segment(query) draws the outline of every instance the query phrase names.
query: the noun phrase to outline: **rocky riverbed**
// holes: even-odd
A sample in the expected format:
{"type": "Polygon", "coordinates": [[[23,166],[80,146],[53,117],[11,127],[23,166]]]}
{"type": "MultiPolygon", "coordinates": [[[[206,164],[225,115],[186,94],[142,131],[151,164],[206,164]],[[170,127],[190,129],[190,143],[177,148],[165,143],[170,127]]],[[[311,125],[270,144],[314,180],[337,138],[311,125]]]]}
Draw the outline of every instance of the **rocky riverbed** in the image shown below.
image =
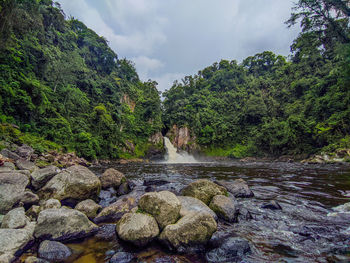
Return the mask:
{"type": "Polygon", "coordinates": [[[40,169],[31,161],[30,156],[24,154],[16,160],[8,157],[0,168],[0,262],[193,262],[346,262],[350,260],[349,251],[350,229],[349,181],[350,175],[349,168],[345,166],[327,166],[283,163],[203,163],[182,165],[133,163],[88,168],[77,164],[62,169],[52,165],[40,169]]]}

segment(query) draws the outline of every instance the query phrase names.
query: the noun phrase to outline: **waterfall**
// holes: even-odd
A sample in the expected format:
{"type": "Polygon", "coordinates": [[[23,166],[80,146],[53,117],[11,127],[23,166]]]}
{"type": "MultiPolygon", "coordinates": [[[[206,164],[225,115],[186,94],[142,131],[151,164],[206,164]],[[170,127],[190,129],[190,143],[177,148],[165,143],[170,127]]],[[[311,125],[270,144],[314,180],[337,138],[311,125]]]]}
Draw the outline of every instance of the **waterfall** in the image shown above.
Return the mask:
{"type": "Polygon", "coordinates": [[[195,163],[197,162],[194,157],[186,152],[180,153],[177,152],[177,148],[175,148],[167,137],[164,137],[164,144],[167,151],[166,160],[165,162],[168,163],[195,163]]]}

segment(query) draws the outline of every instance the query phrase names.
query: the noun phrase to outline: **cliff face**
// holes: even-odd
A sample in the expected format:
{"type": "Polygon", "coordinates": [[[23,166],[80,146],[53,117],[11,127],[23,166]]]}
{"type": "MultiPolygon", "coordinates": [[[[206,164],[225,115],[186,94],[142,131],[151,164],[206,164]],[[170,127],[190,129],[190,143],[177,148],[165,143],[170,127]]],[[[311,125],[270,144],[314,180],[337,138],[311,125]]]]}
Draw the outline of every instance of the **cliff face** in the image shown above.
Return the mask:
{"type": "Polygon", "coordinates": [[[170,129],[166,135],[170,140],[174,146],[181,150],[184,150],[192,153],[197,151],[200,149],[199,146],[196,142],[196,136],[193,134],[191,134],[191,130],[187,127],[178,127],[175,123],[171,129],[170,129]]]}

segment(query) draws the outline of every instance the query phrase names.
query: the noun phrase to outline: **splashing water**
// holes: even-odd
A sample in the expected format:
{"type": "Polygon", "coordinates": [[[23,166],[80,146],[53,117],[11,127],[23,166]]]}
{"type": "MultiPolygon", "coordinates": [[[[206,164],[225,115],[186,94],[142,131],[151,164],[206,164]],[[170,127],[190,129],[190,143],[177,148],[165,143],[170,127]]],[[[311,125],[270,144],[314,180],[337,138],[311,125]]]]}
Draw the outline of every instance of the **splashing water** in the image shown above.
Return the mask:
{"type": "Polygon", "coordinates": [[[197,163],[197,162],[194,157],[186,152],[179,153],[177,152],[177,148],[173,146],[169,139],[170,138],[164,137],[164,144],[166,148],[167,152],[165,163],[197,163]]]}

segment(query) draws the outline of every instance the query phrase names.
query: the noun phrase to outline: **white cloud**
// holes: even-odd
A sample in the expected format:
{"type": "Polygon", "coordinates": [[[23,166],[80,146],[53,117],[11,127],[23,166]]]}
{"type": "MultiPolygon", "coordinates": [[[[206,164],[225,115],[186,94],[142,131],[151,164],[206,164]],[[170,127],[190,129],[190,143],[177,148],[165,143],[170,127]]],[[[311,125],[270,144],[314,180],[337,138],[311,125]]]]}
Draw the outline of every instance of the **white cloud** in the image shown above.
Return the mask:
{"type": "Polygon", "coordinates": [[[150,72],[151,74],[164,67],[164,65],[160,60],[151,58],[144,56],[140,56],[130,59],[134,62],[137,69],[139,75],[142,80],[146,81],[150,78],[150,72]]]}
{"type": "Polygon", "coordinates": [[[184,73],[167,73],[154,78],[158,84],[157,89],[163,92],[170,89],[175,80],[181,81],[181,79],[185,77],[188,74],[184,73]]]}

